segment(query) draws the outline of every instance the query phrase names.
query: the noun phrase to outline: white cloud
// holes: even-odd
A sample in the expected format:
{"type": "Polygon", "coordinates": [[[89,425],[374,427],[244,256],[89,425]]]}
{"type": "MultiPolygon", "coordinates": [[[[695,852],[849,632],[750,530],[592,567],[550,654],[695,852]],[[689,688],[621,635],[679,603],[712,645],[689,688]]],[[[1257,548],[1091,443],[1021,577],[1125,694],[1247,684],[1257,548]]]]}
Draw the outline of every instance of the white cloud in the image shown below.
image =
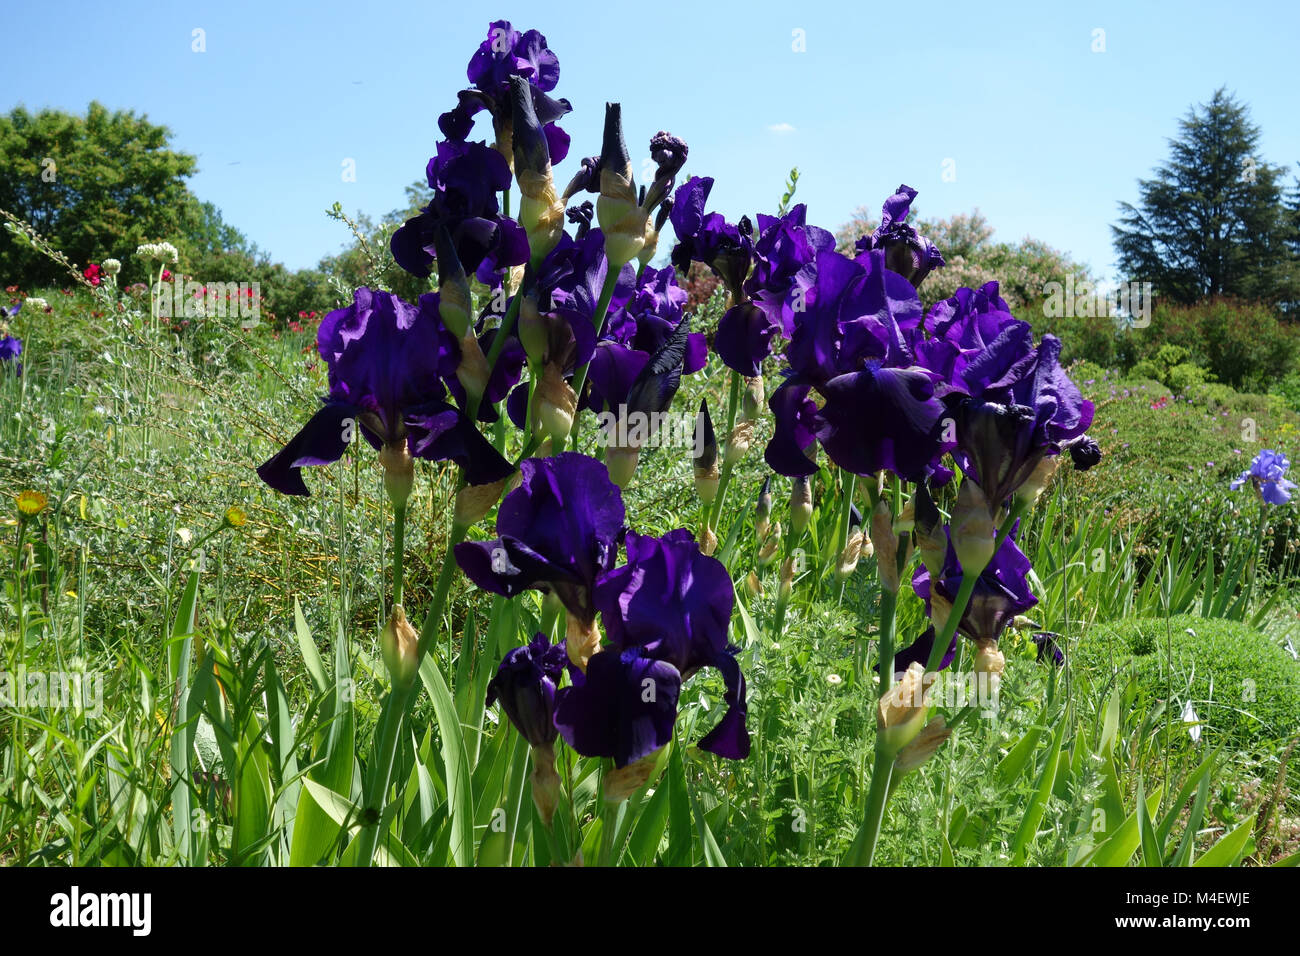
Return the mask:
{"type": "Polygon", "coordinates": [[[792,125],[785,122],[772,124],[767,127],[768,131],[782,135],[794,132],[796,128],[792,125]]]}

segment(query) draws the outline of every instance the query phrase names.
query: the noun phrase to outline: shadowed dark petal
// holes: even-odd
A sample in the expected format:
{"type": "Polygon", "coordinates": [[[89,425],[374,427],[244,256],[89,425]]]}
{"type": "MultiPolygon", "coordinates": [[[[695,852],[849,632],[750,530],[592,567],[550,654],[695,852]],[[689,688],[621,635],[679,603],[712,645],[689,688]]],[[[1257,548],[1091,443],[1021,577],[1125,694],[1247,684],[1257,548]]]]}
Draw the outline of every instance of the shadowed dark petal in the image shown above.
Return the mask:
{"type": "MultiPolygon", "coordinates": [[[[923,667],[927,664],[937,635],[932,625],[908,647],[895,653],[893,668],[896,675],[905,672],[912,663],[920,663],[923,667]]],[[[949,667],[955,659],[958,635],[954,634],[937,670],[943,670],[949,667]]]]}
{"type": "Polygon", "coordinates": [[[409,411],[404,421],[410,430],[409,440],[413,456],[435,461],[452,461],[460,466],[469,485],[487,484],[502,480],[514,472],[514,468],[478,430],[463,413],[449,405],[444,404],[440,410],[428,407],[409,411]]]}
{"type": "Polygon", "coordinates": [[[815,433],[819,423],[817,406],[809,397],[811,389],[805,385],[786,383],[779,387],[770,398],[768,404],[774,415],[774,433],[764,452],[765,461],[776,473],[792,477],[809,476],[817,472],[818,465],[805,452],[815,441],[815,433]]]}
{"type": "Polygon", "coordinates": [[[746,727],[747,708],[745,680],[735,657],[735,650],[731,649],[720,654],[712,664],[722,673],[726,690],[724,700],[728,706],[721,721],[698,744],[699,749],[710,752],[727,759],[742,760],[749,756],[751,744],[746,727]]]}
{"type": "Polygon", "coordinates": [[[656,751],[671,740],[681,682],[681,676],[671,664],[646,657],[640,648],[633,647],[622,651],[608,650],[597,653],[589,660],[583,683],[559,689],[556,696],[555,724],[560,734],[575,751],[584,756],[613,758],[617,767],[623,767],[656,751]]]}
{"type": "Polygon", "coordinates": [[[282,450],[256,469],[259,476],[269,487],[286,494],[305,496],[310,494],[302,478],[301,467],[325,465],[338,461],[345,452],[351,438],[355,437],[358,408],[346,404],[332,403],[319,410],[282,450]]]}
{"type": "Polygon", "coordinates": [[[485,542],[461,542],[454,547],[454,555],[461,568],[476,586],[506,597],[512,597],[531,589],[555,589],[557,593],[577,585],[577,578],[572,573],[550,561],[523,542],[508,536],[485,542]]]}
{"type": "Polygon", "coordinates": [[[768,313],[752,302],[744,302],[729,309],[720,319],[713,346],[725,365],[745,376],[752,377],[760,374],[762,361],[771,353],[771,340],[781,332],[780,326],[771,319],[768,313]]]}
{"type": "Polygon", "coordinates": [[[606,340],[599,343],[590,363],[587,394],[584,400],[584,406],[598,413],[608,408],[616,413],[620,406],[626,404],[633,384],[649,362],[650,356],[644,352],[628,348],[613,341],[606,340]]]}
{"type": "Polygon", "coordinates": [[[944,407],[935,397],[932,374],[920,368],[890,369],[869,362],[865,370],[836,377],[820,389],[825,399],[816,436],[833,462],[857,475],[871,475],[885,468],[908,480],[919,481],[926,477],[928,466],[946,447],[942,442],[944,407]]]}
{"type": "Polygon", "coordinates": [[[679,387],[683,364],[688,344],[690,321],[689,317],[683,319],[657,352],[651,355],[629,389],[626,403],[630,412],[648,415],[667,411],[679,387]]]}
{"type": "Polygon", "coordinates": [[[617,647],[642,646],[650,656],[672,662],[685,679],[703,666],[713,665],[726,648],[735,592],[724,565],[716,559],[702,554],[690,530],[677,528],[660,538],[627,532],[626,543],[628,563],[600,577],[595,590],[595,605],[601,613],[607,637],[617,647]]]}
{"type": "Polygon", "coordinates": [[[486,707],[498,700],[512,724],[531,746],[536,747],[554,742],[558,734],[553,721],[556,688],[563,672],[567,655],[563,643],[551,644],[544,634],[538,633],[529,644],[512,650],[504,658],[487,688],[486,707]]]}

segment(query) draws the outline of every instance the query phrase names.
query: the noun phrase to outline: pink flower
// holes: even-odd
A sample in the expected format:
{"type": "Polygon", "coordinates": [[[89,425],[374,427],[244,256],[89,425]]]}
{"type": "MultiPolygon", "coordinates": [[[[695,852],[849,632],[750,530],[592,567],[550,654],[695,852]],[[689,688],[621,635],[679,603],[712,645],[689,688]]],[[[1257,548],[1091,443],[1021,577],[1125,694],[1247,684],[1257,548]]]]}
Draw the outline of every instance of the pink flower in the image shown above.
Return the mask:
{"type": "Polygon", "coordinates": [[[102,280],[100,274],[100,267],[98,264],[90,263],[83,272],[83,276],[89,281],[92,286],[97,286],[101,284],[102,280]]]}

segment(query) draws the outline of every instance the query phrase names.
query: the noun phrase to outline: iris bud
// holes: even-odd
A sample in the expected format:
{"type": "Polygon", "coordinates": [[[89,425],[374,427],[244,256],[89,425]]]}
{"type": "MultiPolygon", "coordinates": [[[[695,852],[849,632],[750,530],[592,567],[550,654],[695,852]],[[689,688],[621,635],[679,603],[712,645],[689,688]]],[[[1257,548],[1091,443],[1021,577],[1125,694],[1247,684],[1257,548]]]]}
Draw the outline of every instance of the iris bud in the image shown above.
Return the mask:
{"type": "Polygon", "coordinates": [[[599,633],[594,622],[584,623],[570,612],[567,617],[566,630],[566,647],[569,660],[585,674],[589,660],[593,655],[601,650],[599,633]]]}
{"type": "Polygon", "coordinates": [[[438,270],[439,287],[438,312],[443,323],[459,340],[469,334],[471,328],[472,298],[470,286],[446,226],[439,222],[434,234],[434,241],[438,270]]]}
{"type": "Polygon", "coordinates": [[[697,493],[704,504],[711,504],[716,497],[719,488],[718,445],[706,399],[702,399],[695,425],[693,458],[695,482],[697,493]]]}
{"type": "Polygon", "coordinates": [[[756,421],[762,408],[765,404],[765,389],[763,380],[761,376],[745,378],[745,388],[742,396],[741,417],[743,421],[751,422],[756,421]]]}
{"type": "Polygon", "coordinates": [[[841,551],[836,566],[835,573],[838,580],[843,581],[850,577],[856,569],[863,548],[864,536],[861,529],[855,528],[850,532],[846,545],[841,551]]]}
{"type": "Polygon", "coordinates": [[[793,557],[785,559],[782,564],[779,577],[779,600],[787,600],[792,593],[793,581],[795,573],[795,565],[793,557]]]}
{"type": "Polygon", "coordinates": [[[1016,491],[1014,497],[1017,506],[1024,508],[1031,507],[1054,477],[1061,463],[1062,457],[1057,455],[1043,457],[1035,467],[1032,473],[1016,491]]]}
{"type": "Polygon", "coordinates": [[[534,768],[530,777],[532,785],[532,798],[544,824],[550,826],[559,800],[560,788],[560,779],[555,769],[555,754],[551,742],[530,748],[534,768]]]}
{"type": "Polygon", "coordinates": [[[898,550],[898,538],[893,532],[890,506],[882,499],[877,504],[871,519],[871,538],[877,561],[878,574],[883,588],[892,593],[897,593],[899,586],[899,575],[897,563],[898,550]]]}
{"type": "Polygon", "coordinates": [[[460,341],[461,360],[456,370],[456,376],[470,398],[476,400],[481,398],[487,386],[490,376],[490,370],[477,338],[470,329],[460,341]]]}
{"type": "Polygon", "coordinates": [[[909,534],[913,531],[915,524],[915,505],[913,500],[909,500],[904,506],[899,515],[893,520],[892,527],[895,534],[900,536],[905,534],[909,534]]]}
{"type": "Polygon", "coordinates": [[[806,529],[812,516],[813,508],[811,479],[807,476],[797,476],[793,479],[790,503],[790,519],[792,528],[797,539],[806,529]]]}
{"type": "Polygon", "coordinates": [[[769,519],[772,506],[772,497],[770,492],[771,476],[765,478],[758,496],[755,510],[756,514],[755,529],[757,538],[761,541],[766,538],[770,527],[769,519]]]}
{"type": "Polygon", "coordinates": [[[644,237],[644,243],[636,258],[640,266],[644,267],[649,265],[657,250],[659,235],[659,230],[656,226],[654,221],[647,216],[644,237]]]}
{"type": "Polygon", "coordinates": [[[563,231],[565,204],[556,192],[547,142],[536,114],[529,82],[520,76],[510,76],[513,117],[512,148],[515,175],[521,195],[518,220],[528,235],[532,261],[537,264],[556,246],[563,231]]]}
{"type": "Polygon", "coordinates": [[[559,367],[553,363],[547,363],[535,392],[535,399],[537,403],[537,419],[545,433],[555,438],[554,445],[570,433],[577,408],[577,398],[572,388],[563,378],[559,367]]]}
{"type": "Polygon", "coordinates": [[[1076,471],[1086,471],[1098,464],[1103,456],[1100,447],[1096,441],[1086,434],[1070,442],[1067,446],[1076,471]]]}
{"type": "Polygon", "coordinates": [[[388,620],[381,633],[380,643],[382,656],[394,687],[407,691],[413,686],[418,669],[417,653],[419,636],[407,619],[401,604],[393,606],[388,620]]]}
{"type": "Polygon", "coordinates": [[[914,530],[917,544],[921,559],[931,576],[932,581],[942,576],[942,569],[946,554],[948,540],[941,523],[941,515],[926,484],[920,483],[917,488],[912,500],[915,505],[915,515],[914,530]]]}
{"type": "Polygon", "coordinates": [[[535,294],[527,293],[520,301],[520,308],[517,324],[517,335],[527,355],[530,365],[539,365],[545,361],[549,342],[549,323],[547,317],[541,315],[535,294]]]}
{"type": "Polygon", "coordinates": [[[979,575],[993,558],[995,545],[995,528],[984,492],[975,482],[967,478],[961,483],[956,504],[952,512],[951,533],[952,543],[964,574],[979,575]]]}
{"type": "Polygon", "coordinates": [[[782,534],[780,522],[777,522],[772,528],[770,534],[766,536],[757,556],[757,561],[760,567],[766,567],[773,559],[778,551],[782,534]]]}
{"type": "Polygon", "coordinates": [[[749,451],[753,436],[753,423],[744,422],[737,424],[728,437],[724,462],[724,467],[733,467],[741,461],[749,451]]]}
{"type": "Polygon", "coordinates": [[[763,588],[761,582],[755,572],[751,570],[746,579],[746,588],[751,597],[760,596],[763,592],[763,588]]]}
{"type": "Polygon", "coordinates": [[[899,776],[915,771],[928,762],[951,735],[951,731],[946,725],[945,719],[940,715],[930,720],[916,737],[900,750],[894,764],[894,773],[899,776]]]}
{"type": "Polygon", "coordinates": [[[898,682],[889,688],[880,698],[877,710],[877,729],[883,749],[888,753],[896,754],[915,739],[924,727],[929,707],[926,692],[925,669],[921,663],[913,662],[898,682]]]}
{"type": "Polygon", "coordinates": [[[409,450],[407,441],[403,438],[396,442],[384,445],[379,454],[379,459],[384,471],[384,482],[387,493],[394,507],[404,507],[410,495],[414,480],[414,461],[409,450]]]}
{"type": "Polygon", "coordinates": [[[619,269],[638,255],[644,245],[646,213],[640,208],[631,165],[621,126],[621,104],[608,103],[606,109],[606,116],[603,145],[600,160],[600,193],[597,203],[597,217],[604,235],[606,256],[612,269],[619,269]]]}
{"type": "Polygon", "coordinates": [[[634,476],[639,459],[639,448],[633,447],[609,446],[606,451],[605,462],[612,482],[622,489],[627,487],[634,476]]]}
{"type": "Polygon", "coordinates": [[[500,498],[508,479],[503,479],[497,482],[480,485],[467,485],[459,490],[456,495],[453,521],[459,527],[468,527],[483,518],[500,498]]]}
{"type": "Polygon", "coordinates": [[[716,551],[719,542],[717,536],[711,528],[706,527],[704,530],[700,547],[702,553],[707,556],[712,556],[716,551]]]}

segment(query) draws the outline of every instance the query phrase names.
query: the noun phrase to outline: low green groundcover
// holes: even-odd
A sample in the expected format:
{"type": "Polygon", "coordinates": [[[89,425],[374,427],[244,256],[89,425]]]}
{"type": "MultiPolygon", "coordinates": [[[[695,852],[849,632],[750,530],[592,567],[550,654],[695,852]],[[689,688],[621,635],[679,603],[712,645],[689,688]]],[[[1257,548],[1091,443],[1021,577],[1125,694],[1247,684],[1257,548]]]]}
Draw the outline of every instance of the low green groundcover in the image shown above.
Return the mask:
{"type": "Polygon", "coordinates": [[[1207,738],[1225,738],[1249,750],[1266,741],[1285,741],[1300,731],[1300,665],[1278,642],[1243,623],[1184,615],[1168,619],[1138,618],[1094,627],[1079,644],[1075,663],[1095,672],[1100,667],[1134,668],[1142,688],[1153,697],[1170,700],[1180,711],[1190,700],[1207,738]]]}

